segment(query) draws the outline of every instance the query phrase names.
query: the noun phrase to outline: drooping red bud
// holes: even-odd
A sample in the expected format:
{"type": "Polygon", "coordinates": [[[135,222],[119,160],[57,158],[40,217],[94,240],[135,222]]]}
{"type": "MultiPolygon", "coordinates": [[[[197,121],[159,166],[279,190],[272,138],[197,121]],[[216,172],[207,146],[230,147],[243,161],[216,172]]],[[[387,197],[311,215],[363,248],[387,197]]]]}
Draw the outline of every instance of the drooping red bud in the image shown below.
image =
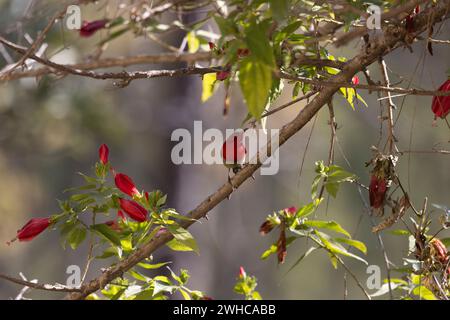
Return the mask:
{"type": "Polygon", "coordinates": [[[135,195],[139,195],[140,194],[134,183],[130,177],[126,175],[121,173],[117,173],[116,175],[115,173],[115,183],[116,187],[124,193],[132,197],[135,195]]]}
{"type": "Polygon", "coordinates": [[[234,165],[243,163],[245,159],[246,153],[246,149],[242,141],[242,135],[235,134],[231,136],[226,140],[222,146],[221,155],[225,165],[234,165]]]}
{"type": "Polygon", "coordinates": [[[108,22],[107,18],[102,20],[98,20],[90,22],[85,21],[79,31],[81,37],[89,37],[99,30],[105,28],[105,27],[108,22]]]}
{"type": "Polygon", "coordinates": [[[287,247],[286,234],[284,229],[282,229],[280,233],[280,236],[277,242],[277,254],[278,262],[279,264],[283,264],[285,261],[287,254],[287,247]]]}
{"type": "Polygon", "coordinates": [[[141,222],[145,221],[147,217],[147,210],[141,206],[141,205],[134,201],[121,198],[119,200],[121,209],[131,218],[136,221],[141,222]]]}
{"type": "Polygon", "coordinates": [[[99,156],[100,162],[104,165],[106,165],[108,162],[109,153],[109,149],[107,145],[106,144],[102,144],[99,149],[99,156]]]}
{"type": "Polygon", "coordinates": [[[49,227],[51,223],[51,218],[46,217],[48,218],[34,218],[28,221],[21,229],[17,231],[17,239],[20,241],[30,241],[49,227]]]}
{"type": "Polygon", "coordinates": [[[355,75],[355,76],[352,77],[352,84],[358,85],[359,83],[359,77],[355,75]]]}
{"type": "Polygon", "coordinates": [[[208,43],[210,50],[213,50],[215,48],[215,44],[212,42],[208,42],[208,43]]]}
{"type": "Polygon", "coordinates": [[[273,231],[274,226],[272,222],[268,220],[267,220],[260,226],[259,230],[260,234],[264,236],[264,235],[268,234],[272,229],[273,231]]]}
{"type": "Polygon", "coordinates": [[[370,184],[369,189],[369,193],[370,203],[371,207],[377,209],[383,206],[387,189],[387,181],[383,178],[375,176],[377,175],[372,175],[370,184]]]}
{"type": "MultiPolygon", "coordinates": [[[[432,111],[435,115],[435,118],[439,117],[443,119],[450,113],[450,96],[434,96],[432,102],[432,111]]],[[[449,79],[443,83],[439,88],[438,90],[441,91],[450,91],[450,79],[449,79]]]]}

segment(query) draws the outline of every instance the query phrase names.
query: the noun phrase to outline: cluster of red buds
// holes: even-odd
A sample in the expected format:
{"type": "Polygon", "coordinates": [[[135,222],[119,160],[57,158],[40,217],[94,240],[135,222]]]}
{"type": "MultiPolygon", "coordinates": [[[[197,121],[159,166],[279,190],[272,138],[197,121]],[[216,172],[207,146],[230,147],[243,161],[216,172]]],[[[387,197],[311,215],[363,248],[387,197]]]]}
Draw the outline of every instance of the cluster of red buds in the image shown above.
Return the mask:
{"type": "Polygon", "coordinates": [[[282,264],[285,260],[287,255],[287,248],[285,224],[286,219],[293,217],[296,213],[298,211],[296,207],[290,207],[280,210],[279,212],[272,215],[268,216],[259,229],[260,234],[264,236],[270,232],[276,227],[280,226],[280,233],[279,237],[277,241],[277,255],[278,263],[282,264]]]}
{"type": "MultiPolygon", "coordinates": [[[[148,213],[146,209],[134,200],[130,199],[126,199],[121,197],[119,200],[119,204],[122,211],[118,211],[118,216],[124,219],[123,212],[124,212],[132,219],[138,222],[142,222],[146,220],[148,213]]],[[[116,173],[114,169],[112,169],[114,176],[114,181],[117,188],[123,193],[127,195],[132,198],[141,198],[142,196],[132,179],[127,175],[123,173],[116,173]]],[[[109,150],[107,146],[103,144],[99,149],[99,154],[100,162],[105,165],[108,161],[109,150]]],[[[148,202],[148,192],[143,192],[147,200],[148,202]]],[[[114,223],[109,222],[111,226],[115,227],[114,223]]]]}
{"type": "MultiPolygon", "coordinates": [[[[117,218],[104,223],[114,230],[120,231],[121,227],[119,221],[125,221],[126,219],[124,213],[132,219],[138,222],[142,222],[146,220],[148,215],[148,211],[136,201],[144,197],[149,205],[155,205],[161,196],[160,192],[155,193],[150,200],[149,192],[144,192],[142,196],[133,181],[130,177],[122,173],[116,173],[114,169],[110,166],[109,159],[109,149],[106,144],[102,144],[99,148],[99,162],[105,169],[109,169],[113,172],[115,185],[119,190],[134,199],[127,199],[120,196],[119,201],[120,211],[118,209],[117,218]]],[[[22,228],[17,231],[16,237],[7,243],[8,245],[17,240],[22,241],[30,241],[40,234],[56,222],[56,216],[50,216],[52,217],[38,218],[34,218],[28,221],[22,228]]]]}

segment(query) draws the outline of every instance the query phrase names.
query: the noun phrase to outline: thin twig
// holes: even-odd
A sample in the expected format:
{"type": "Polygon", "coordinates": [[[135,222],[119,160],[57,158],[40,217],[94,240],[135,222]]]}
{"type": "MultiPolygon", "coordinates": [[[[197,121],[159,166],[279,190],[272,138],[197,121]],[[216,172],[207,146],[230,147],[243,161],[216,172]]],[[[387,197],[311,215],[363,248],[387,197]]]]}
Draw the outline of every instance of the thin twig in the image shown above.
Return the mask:
{"type": "Polygon", "coordinates": [[[81,292],[81,288],[75,288],[69,287],[59,284],[49,285],[51,284],[40,284],[16,278],[2,274],[0,274],[0,278],[17,284],[26,286],[35,289],[48,291],[61,292],[67,292],[71,293],[76,292],[81,292]]]}

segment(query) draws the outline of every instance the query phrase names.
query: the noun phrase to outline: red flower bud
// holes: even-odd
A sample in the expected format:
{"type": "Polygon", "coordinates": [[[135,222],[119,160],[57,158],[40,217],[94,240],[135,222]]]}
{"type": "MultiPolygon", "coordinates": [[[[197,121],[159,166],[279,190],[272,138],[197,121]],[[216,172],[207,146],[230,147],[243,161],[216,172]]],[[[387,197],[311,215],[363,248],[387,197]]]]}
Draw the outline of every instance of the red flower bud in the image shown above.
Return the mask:
{"type": "Polygon", "coordinates": [[[107,145],[106,144],[102,144],[99,149],[99,156],[100,162],[104,165],[106,165],[108,162],[109,153],[109,149],[107,145]]]}
{"type": "Polygon", "coordinates": [[[130,177],[124,174],[120,173],[116,174],[115,175],[115,183],[118,189],[122,191],[124,193],[132,197],[135,195],[139,195],[139,192],[136,187],[134,183],[130,177]]]}
{"type": "Polygon", "coordinates": [[[222,81],[228,78],[230,74],[230,72],[228,71],[220,71],[216,73],[216,79],[220,81],[222,81]]]}
{"type": "Polygon", "coordinates": [[[121,209],[131,218],[136,221],[141,222],[145,221],[147,216],[147,210],[141,206],[141,205],[134,201],[121,198],[119,200],[121,209]]]}
{"type": "Polygon", "coordinates": [[[370,206],[376,209],[382,207],[384,204],[385,197],[387,190],[387,183],[385,179],[384,178],[380,178],[375,175],[372,175],[370,184],[369,189],[370,206]]]}
{"type": "Polygon", "coordinates": [[[215,48],[215,44],[212,42],[208,42],[208,43],[210,50],[213,50],[215,48]]]}
{"type": "Polygon", "coordinates": [[[242,141],[242,135],[232,135],[223,143],[221,155],[224,162],[225,166],[229,167],[233,167],[244,162],[246,154],[246,149],[242,141]]]}
{"type": "Polygon", "coordinates": [[[297,211],[297,208],[295,206],[291,206],[293,207],[285,208],[284,210],[287,215],[290,216],[294,215],[297,211]]]}
{"type": "Polygon", "coordinates": [[[267,234],[272,230],[273,230],[274,226],[269,220],[266,220],[260,227],[259,231],[262,236],[263,234],[263,236],[267,234]]]}
{"type": "MultiPolygon", "coordinates": [[[[435,118],[439,117],[443,119],[450,113],[450,96],[434,96],[432,102],[432,110],[435,115],[435,118]]],[[[449,79],[443,83],[439,88],[438,90],[441,91],[450,91],[450,79],[449,79]]]]}
{"type": "Polygon", "coordinates": [[[17,239],[20,241],[29,241],[31,240],[41,233],[50,226],[51,222],[51,218],[34,218],[30,220],[21,228],[21,229],[17,231],[17,239]]]}
{"type": "Polygon", "coordinates": [[[357,85],[359,84],[359,77],[355,75],[355,76],[352,77],[352,84],[357,85]]]}
{"type": "Polygon", "coordinates": [[[108,22],[107,18],[102,20],[98,20],[90,22],[85,21],[82,26],[79,32],[81,37],[89,37],[99,30],[105,28],[105,27],[108,22]]]}
{"type": "Polygon", "coordinates": [[[247,276],[246,272],[242,266],[240,266],[239,271],[239,278],[245,278],[247,276]]]}

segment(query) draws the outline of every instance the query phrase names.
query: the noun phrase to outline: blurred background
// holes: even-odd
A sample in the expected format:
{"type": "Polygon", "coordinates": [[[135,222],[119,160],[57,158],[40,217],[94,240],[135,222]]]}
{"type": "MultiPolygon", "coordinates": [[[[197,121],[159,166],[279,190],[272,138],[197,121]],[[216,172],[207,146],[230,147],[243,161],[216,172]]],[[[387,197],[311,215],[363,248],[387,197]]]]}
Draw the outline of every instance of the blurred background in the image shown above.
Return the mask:
{"type": "MultiPolygon", "coordinates": [[[[159,189],[168,194],[168,206],[186,214],[227,180],[227,169],[220,165],[173,165],[170,156],[172,147],[177,143],[170,141],[172,131],[178,128],[193,130],[193,120],[203,120],[203,128],[238,128],[247,113],[238,86],[232,87],[231,111],[226,118],[222,114],[224,92],[221,87],[207,103],[201,104],[201,77],[195,76],[139,80],[122,89],[114,86],[112,82],[69,76],[58,80],[53,77],[17,80],[0,85],[0,273],[18,277],[21,271],[27,278],[49,283],[67,281],[66,267],[73,264],[84,266],[87,254],[87,241],[76,251],[60,247],[57,232],[47,232],[30,243],[5,244],[28,219],[58,213],[57,199],[65,199],[62,190],[83,183],[77,172],[91,173],[97,157],[98,146],[104,142],[110,146],[110,160],[117,169],[130,175],[139,187],[148,190],[159,189]]],[[[328,112],[324,107],[320,112],[305,155],[311,123],[284,145],[280,151],[280,172],[272,177],[259,175],[243,184],[233,195],[210,212],[208,221],[197,223],[190,229],[200,246],[200,256],[190,253],[175,253],[165,248],[154,253],[155,261],[172,261],[172,270],[187,269],[191,272],[189,288],[201,290],[215,299],[238,299],[232,290],[241,265],[258,279],[258,289],[264,299],[342,299],[344,295],[343,269],[334,270],[325,252],[315,252],[287,275],[288,269],[309,246],[302,240],[289,248],[286,264],[278,266],[274,258],[262,261],[259,256],[276,240],[274,233],[262,238],[257,230],[268,214],[286,207],[301,205],[309,201],[315,161],[327,159],[329,139],[328,112]],[[305,156],[305,163],[300,175],[301,161],[305,156]]],[[[369,170],[364,163],[372,158],[370,146],[377,145],[379,136],[379,104],[376,93],[360,92],[368,104],[367,108],[359,102],[354,111],[341,96],[335,96],[334,101],[338,130],[339,145],[336,151],[336,163],[359,176],[362,183],[368,185],[369,170]]],[[[429,202],[450,206],[450,156],[426,153],[402,155],[398,165],[400,175],[416,207],[421,207],[424,197],[429,196],[429,202]]],[[[436,89],[447,77],[446,70],[450,70],[450,46],[434,44],[434,56],[429,56],[423,41],[412,46],[413,52],[402,47],[386,57],[392,83],[406,87],[412,78],[411,86],[426,89],[436,89]]],[[[449,150],[450,130],[443,121],[437,121],[437,127],[432,127],[431,97],[394,98],[398,108],[394,115],[401,114],[395,129],[399,150],[430,150],[436,146],[449,150]]],[[[386,277],[382,253],[356,186],[347,184],[341,187],[337,199],[329,199],[329,205],[320,207],[320,217],[335,220],[368,246],[368,264],[378,264],[386,277]]],[[[27,32],[34,38],[55,11],[55,1],[37,2],[28,14],[24,16],[30,1],[0,1],[0,35],[23,45],[27,44],[22,35],[27,32]]],[[[74,63],[83,60],[95,51],[96,45],[107,33],[102,31],[87,39],[80,38],[76,31],[64,30],[57,25],[46,40],[49,44],[48,53],[56,52],[60,63],[74,63]]],[[[129,35],[118,38],[110,44],[103,57],[126,56],[163,52],[164,48],[146,38],[129,35]]],[[[391,261],[400,267],[408,249],[406,238],[383,233],[383,238],[391,261]]],[[[304,105],[299,103],[268,119],[268,128],[279,128],[292,119],[304,105]]],[[[83,20],[94,20],[109,14],[101,3],[82,6],[83,20]]],[[[20,292],[21,286],[0,280],[0,300],[13,298],[20,292]]],[[[364,284],[367,278],[366,266],[357,261],[346,259],[348,265],[364,284]]],[[[358,53],[362,44],[357,40],[342,50],[331,50],[332,54],[350,57],[358,53]]],[[[348,276],[348,299],[365,298],[348,276]]],[[[30,298],[53,299],[62,298],[59,294],[31,291],[26,296],[30,298]]],[[[164,40],[177,47],[186,34],[170,33],[164,40]]],[[[450,29],[447,21],[433,37],[439,39],[449,39],[450,29]]],[[[182,65],[140,65],[127,70],[183,67],[182,65]]],[[[87,278],[98,276],[100,267],[112,261],[94,262],[87,278]]],[[[287,85],[284,93],[274,104],[279,105],[291,100],[291,90],[287,85]]],[[[377,63],[370,68],[373,79],[380,79],[379,68],[377,63]]],[[[175,13],[169,12],[163,16],[168,21],[175,18],[175,13]]],[[[8,63],[0,53],[0,69],[8,63]]],[[[186,20],[193,19],[195,14],[183,16],[186,20]]],[[[445,230],[443,236],[450,236],[445,230]]]]}

